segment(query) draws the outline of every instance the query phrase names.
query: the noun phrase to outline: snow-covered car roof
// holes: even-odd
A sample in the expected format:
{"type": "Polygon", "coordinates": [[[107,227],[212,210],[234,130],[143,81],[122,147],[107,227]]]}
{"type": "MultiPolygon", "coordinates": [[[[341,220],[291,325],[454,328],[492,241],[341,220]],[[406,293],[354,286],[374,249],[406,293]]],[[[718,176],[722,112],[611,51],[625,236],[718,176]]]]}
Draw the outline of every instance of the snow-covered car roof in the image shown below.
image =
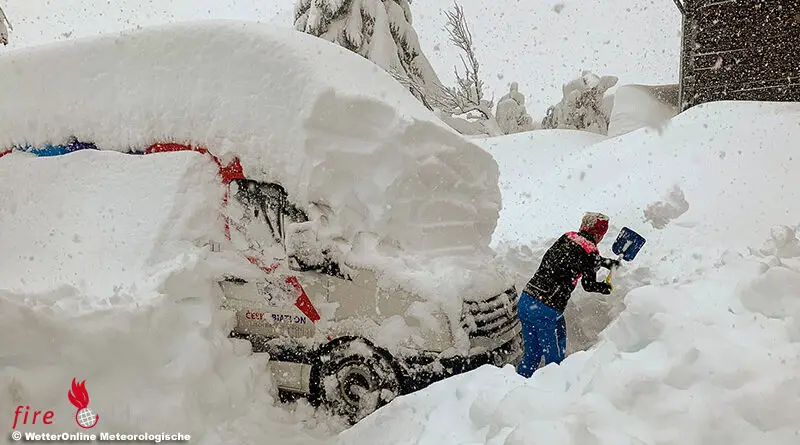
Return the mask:
{"type": "Polygon", "coordinates": [[[412,253],[468,256],[487,251],[501,206],[497,164],[491,155],[448,128],[389,75],[365,59],[331,43],[297,31],[257,23],[233,21],[210,21],[172,24],[12,51],[0,56],[0,147],[58,143],[72,136],[95,143],[101,149],[127,151],[163,141],[201,145],[223,159],[238,155],[248,178],[282,183],[292,200],[301,206],[320,201],[334,210],[326,234],[332,239],[346,239],[354,250],[361,239],[373,246],[376,240],[412,253]]]}

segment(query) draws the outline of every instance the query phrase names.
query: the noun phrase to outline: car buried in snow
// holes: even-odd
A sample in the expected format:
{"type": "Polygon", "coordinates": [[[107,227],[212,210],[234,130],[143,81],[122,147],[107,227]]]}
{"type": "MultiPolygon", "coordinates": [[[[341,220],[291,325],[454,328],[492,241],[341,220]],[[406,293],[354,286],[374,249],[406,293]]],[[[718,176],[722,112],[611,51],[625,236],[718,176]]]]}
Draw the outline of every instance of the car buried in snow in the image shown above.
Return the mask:
{"type": "MultiPolygon", "coordinates": [[[[408,325],[416,323],[408,312],[421,297],[404,288],[381,289],[374,271],[344,266],[338,263],[324,250],[314,251],[314,235],[310,229],[316,220],[325,218],[325,207],[317,204],[311,212],[292,204],[282,185],[246,179],[237,159],[226,165],[205,149],[174,143],[158,143],[132,154],[151,154],[179,151],[196,151],[209,157],[219,168],[220,177],[226,188],[225,236],[258,271],[256,275],[238,276],[231,274],[219,282],[224,309],[235,312],[235,323],[230,336],[250,341],[254,353],[268,353],[272,378],[284,398],[303,396],[354,423],[397,396],[421,389],[433,382],[489,364],[495,365],[516,364],[521,353],[520,324],[516,316],[517,292],[513,284],[498,294],[466,296],[459,320],[450,320],[442,313],[434,314],[435,324],[417,329],[416,346],[395,354],[375,326],[398,317],[408,325]],[[458,324],[468,335],[467,354],[455,353],[452,323],[458,324]],[[318,310],[333,305],[335,310],[318,310]]],[[[95,145],[71,139],[68,143],[34,147],[16,147],[1,152],[23,151],[39,156],[60,156],[84,149],[99,149],[95,145]]],[[[215,243],[210,248],[218,252],[222,247],[215,243]]]]}
{"type": "MultiPolygon", "coordinates": [[[[421,326],[416,331],[415,346],[398,351],[387,342],[378,326],[399,318],[405,326],[419,324],[409,310],[423,298],[402,287],[380,288],[375,271],[340,264],[323,248],[319,248],[312,228],[327,215],[325,205],[317,204],[307,211],[293,204],[280,184],[255,181],[238,176],[238,168],[221,167],[221,176],[230,178],[228,207],[238,209],[228,213],[227,237],[242,248],[248,260],[262,271],[264,275],[253,277],[231,276],[220,282],[225,307],[236,312],[236,323],[231,336],[248,340],[256,352],[268,352],[273,379],[283,393],[301,395],[354,423],[397,396],[421,389],[433,382],[489,364],[500,366],[517,363],[521,354],[520,323],[516,316],[517,291],[512,283],[495,294],[465,296],[458,320],[450,320],[441,312],[433,315],[434,323],[428,328],[421,326]],[[455,353],[452,322],[468,334],[466,354],[455,353]],[[325,312],[317,307],[336,307],[325,312]]],[[[403,336],[404,332],[389,329],[388,333],[403,336]]]]}
{"type": "Polygon", "coordinates": [[[0,78],[10,86],[0,100],[0,157],[6,147],[40,156],[59,156],[86,149],[110,150],[145,156],[204,156],[217,167],[226,196],[220,207],[224,217],[224,233],[212,246],[212,257],[236,259],[215,287],[229,318],[230,335],[250,344],[254,353],[267,353],[273,382],[283,395],[299,394],[354,423],[399,395],[415,391],[441,379],[482,366],[515,363],[521,354],[520,324],[516,316],[517,292],[489,243],[501,208],[497,165],[489,154],[447,127],[394,79],[360,56],[303,33],[251,22],[216,21],[165,25],[9,53],[0,58],[0,78]]]}

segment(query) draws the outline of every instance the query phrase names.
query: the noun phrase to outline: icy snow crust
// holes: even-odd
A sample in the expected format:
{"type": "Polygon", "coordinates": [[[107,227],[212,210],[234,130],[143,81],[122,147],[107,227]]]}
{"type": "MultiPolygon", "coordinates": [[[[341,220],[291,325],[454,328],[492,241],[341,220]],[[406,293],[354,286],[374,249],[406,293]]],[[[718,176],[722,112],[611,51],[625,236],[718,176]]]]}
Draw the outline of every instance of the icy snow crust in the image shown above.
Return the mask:
{"type": "MultiPolygon", "coordinates": [[[[530,380],[518,376],[510,365],[503,369],[487,366],[394,401],[337,438],[340,445],[378,443],[390,436],[393,444],[437,445],[444,443],[497,444],[587,444],[612,445],[669,444],[792,445],[798,443],[800,399],[800,305],[796,294],[800,284],[800,206],[794,141],[800,139],[800,104],[717,103],[690,110],[670,121],[662,133],[646,129],[588,146],[565,140],[565,158],[534,184],[514,183],[513,189],[546,189],[528,204],[505,206],[508,211],[537,215],[512,226],[501,223],[496,242],[514,244],[523,225],[529,230],[530,262],[520,264],[520,277],[531,274],[539,256],[559,233],[575,227],[585,209],[606,211],[611,217],[610,236],[601,243],[601,252],[610,256],[610,244],[621,226],[627,224],[649,239],[639,256],[615,275],[614,284],[625,301],[617,318],[600,334],[598,343],[588,351],[571,354],[562,364],[540,369],[530,380]],[[676,184],[690,208],[659,228],[647,225],[644,212],[654,201],[674,202],[676,184]]],[[[568,324],[590,323],[604,314],[588,310],[568,324]]],[[[494,151],[506,179],[504,155],[514,156],[512,145],[494,151]]],[[[581,306],[598,297],[577,292],[570,306],[581,306]]]]}
{"type": "Polygon", "coordinates": [[[319,228],[321,236],[336,245],[347,264],[380,270],[387,285],[399,284],[425,296],[452,304],[461,295],[493,295],[504,290],[503,274],[492,266],[494,253],[488,248],[500,208],[497,165],[487,153],[450,130],[385,73],[366,60],[339,47],[303,33],[261,24],[233,21],[212,21],[169,25],[9,52],[0,61],[0,146],[62,142],[71,136],[95,142],[102,150],[141,150],[152,143],[169,141],[203,146],[226,160],[238,155],[249,178],[282,183],[291,200],[303,208],[318,202],[333,209],[326,226],[319,228]],[[443,286],[464,263],[482,265],[470,280],[443,286]]]}
{"type": "Polygon", "coordinates": [[[85,380],[92,410],[100,416],[97,430],[111,432],[182,432],[192,434],[192,442],[207,444],[263,444],[263,431],[269,429],[276,443],[316,444],[316,434],[288,422],[288,413],[274,406],[264,354],[248,356],[250,346],[232,342],[227,336],[235,319],[220,310],[214,281],[227,269],[225,260],[213,257],[206,244],[222,234],[214,198],[223,198],[213,165],[197,153],[172,153],[156,157],[126,155],[113,152],[84,151],[53,158],[38,158],[17,152],[0,158],[0,246],[4,246],[0,266],[0,410],[12,416],[17,405],[31,406],[31,410],[54,410],[53,425],[18,425],[18,430],[46,433],[83,431],[74,423],[75,409],[66,398],[72,379],[85,380]]]}

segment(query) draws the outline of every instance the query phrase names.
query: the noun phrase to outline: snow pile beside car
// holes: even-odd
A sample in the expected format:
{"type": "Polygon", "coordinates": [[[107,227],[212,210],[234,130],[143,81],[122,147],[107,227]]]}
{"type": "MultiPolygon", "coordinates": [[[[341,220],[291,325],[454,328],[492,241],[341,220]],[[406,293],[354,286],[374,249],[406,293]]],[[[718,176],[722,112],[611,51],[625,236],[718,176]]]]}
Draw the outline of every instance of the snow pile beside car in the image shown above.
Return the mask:
{"type": "MultiPolygon", "coordinates": [[[[614,445],[652,443],[796,444],[800,430],[800,383],[796,371],[800,363],[800,305],[796,302],[800,276],[800,242],[797,237],[800,208],[793,141],[800,138],[800,104],[721,104],[702,106],[671,120],[662,135],[647,129],[566,152],[564,161],[543,177],[541,188],[551,193],[538,195],[527,207],[546,216],[519,222],[531,231],[530,248],[534,253],[547,247],[553,237],[577,224],[584,209],[607,211],[614,224],[600,250],[606,254],[620,226],[627,225],[642,232],[649,240],[637,258],[615,275],[616,295],[625,296],[624,305],[590,351],[573,353],[561,364],[540,369],[529,381],[518,376],[510,366],[501,370],[488,366],[395,401],[340,437],[339,444],[364,444],[390,436],[395,444],[475,443],[517,445],[532,443],[563,444],[589,443],[614,445]],[[659,227],[647,226],[645,211],[658,201],[671,208],[690,206],[683,212],[674,212],[659,227]]],[[[596,311],[585,311],[567,324],[583,324],[599,317],[596,311]]],[[[598,297],[577,291],[572,306],[586,305],[598,297]]],[[[519,273],[532,273],[537,255],[519,273]]]]}
{"type": "Polygon", "coordinates": [[[394,267],[385,278],[404,283],[448,301],[484,282],[496,292],[502,291],[501,278],[488,268],[478,279],[446,294],[437,283],[457,266],[443,264],[426,276],[426,267],[407,269],[429,257],[493,255],[488,246],[500,208],[497,165],[487,153],[446,127],[387,74],[368,61],[340,47],[296,31],[234,20],[169,25],[9,52],[0,60],[0,146],[59,143],[71,136],[96,143],[102,150],[141,150],[155,142],[188,143],[203,146],[224,159],[237,155],[249,179],[280,182],[293,202],[306,209],[313,203],[325,210],[325,221],[317,232],[347,260],[373,267],[397,257],[405,257],[402,267],[394,267]]]}
{"type": "Polygon", "coordinates": [[[223,258],[216,259],[205,244],[223,235],[217,208],[223,192],[215,179],[216,169],[205,157],[191,152],[138,157],[111,152],[85,151],[53,158],[38,158],[21,153],[0,157],[0,246],[0,326],[4,326],[0,351],[0,411],[13,415],[17,405],[54,411],[53,425],[17,425],[17,430],[47,433],[82,431],[74,421],[77,409],[66,398],[73,378],[86,381],[92,411],[100,416],[97,430],[113,433],[189,433],[196,443],[261,443],[264,438],[245,424],[271,424],[270,435],[283,443],[308,443],[313,440],[298,427],[279,424],[286,414],[273,406],[264,360],[247,355],[249,345],[236,344],[227,338],[234,318],[219,311],[215,280],[225,268],[223,258]]]}
{"type": "Polygon", "coordinates": [[[800,307],[795,300],[800,280],[800,257],[785,259],[730,258],[723,266],[691,284],[659,287],[643,286],[627,294],[628,308],[604,333],[597,349],[573,354],[559,366],[552,365],[538,371],[529,381],[519,376],[510,365],[502,369],[487,366],[434,385],[418,393],[398,399],[338,438],[338,445],[378,443],[390,436],[392,444],[434,445],[452,443],[523,445],[535,443],[562,445],[591,443],[612,445],[665,443],[746,445],[757,443],[796,445],[800,428],[800,382],[796,371],[800,365],[800,307]]]}

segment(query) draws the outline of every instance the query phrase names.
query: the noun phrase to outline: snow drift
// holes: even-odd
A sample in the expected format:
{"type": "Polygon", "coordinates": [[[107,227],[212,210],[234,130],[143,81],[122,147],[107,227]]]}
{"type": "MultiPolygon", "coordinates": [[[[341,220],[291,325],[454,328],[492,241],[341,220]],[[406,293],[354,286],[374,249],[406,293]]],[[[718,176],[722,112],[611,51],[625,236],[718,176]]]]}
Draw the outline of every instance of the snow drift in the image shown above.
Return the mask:
{"type": "MultiPolygon", "coordinates": [[[[688,444],[795,444],[800,433],[800,422],[794,414],[800,407],[800,385],[795,371],[800,364],[800,314],[796,296],[800,278],[800,244],[797,234],[800,211],[792,141],[800,138],[800,104],[716,103],[694,108],[671,120],[661,134],[647,129],[564,152],[564,160],[541,178],[543,192],[517,210],[547,217],[520,219],[517,228],[529,230],[530,257],[519,273],[532,273],[536,257],[558,234],[577,225],[584,209],[607,211],[613,226],[600,248],[607,256],[618,229],[625,224],[644,234],[649,242],[634,261],[615,274],[616,296],[626,296],[618,316],[588,311],[579,320],[568,318],[568,324],[584,323],[596,318],[615,319],[589,351],[573,353],[559,366],[554,364],[538,371],[529,381],[518,376],[510,365],[503,369],[487,367],[436,384],[423,391],[398,399],[338,438],[340,444],[364,444],[391,436],[394,444],[484,443],[611,444],[677,443],[688,444]],[[653,203],[674,195],[679,188],[689,209],[671,217],[661,228],[646,225],[644,212],[653,203]],[[400,426],[388,419],[405,419],[400,426]]],[[[512,145],[493,152],[503,167],[516,155],[512,145]]],[[[571,306],[580,306],[598,297],[577,291],[571,306]]],[[[498,242],[516,243],[519,231],[498,232],[498,242]]],[[[527,189],[525,182],[513,184],[513,189],[527,189]]]]}
{"type": "Polygon", "coordinates": [[[800,407],[800,382],[795,371],[800,364],[800,312],[796,303],[796,290],[800,282],[799,256],[787,263],[769,265],[756,259],[735,259],[692,284],[661,287],[642,286],[627,295],[628,308],[606,332],[596,349],[571,355],[560,366],[552,365],[538,371],[529,381],[516,374],[511,365],[503,369],[487,366],[433,385],[422,392],[398,399],[352,429],[341,434],[336,443],[341,445],[379,443],[381,438],[392,437],[392,444],[438,445],[442,443],[517,444],[635,444],[678,443],[691,445],[768,443],[772,445],[796,445],[800,424],[795,414],[800,407]]]}
{"type": "Polygon", "coordinates": [[[214,257],[206,245],[223,235],[217,207],[222,195],[213,165],[197,153],[178,153],[139,157],[110,152],[85,151],[54,158],[39,158],[19,153],[0,158],[0,244],[5,249],[0,259],[0,323],[3,340],[0,350],[0,411],[12,413],[18,404],[54,411],[53,425],[17,425],[20,431],[50,432],[81,431],[74,421],[75,409],[66,398],[72,379],[85,380],[92,410],[100,416],[97,430],[124,433],[189,432],[198,443],[260,443],[246,423],[274,422],[274,436],[307,444],[312,439],[298,427],[278,426],[285,413],[273,406],[264,358],[248,357],[249,345],[236,344],[227,338],[234,316],[220,311],[215,284],[227,261],[214,257]]]}
{"type": "Polygon", "coordinates": [[[71,136],[96,143],[99,148],[122,151],[141,150],[153,143],[167,141],[204,146],[225,160],[238,155],[248,178],[282,183],[292,201],[303,207],[317,202],[333,210],[320,232],[340,251],[345,261],[389,272],[384,278],[400,282],[418,292],[449,300],[471,288],[472,293],[501,291],[500,275],[485,267],[483,274],[455,289],[444,289],[438,284],[462,263],[472,263],[475,255],[494,255],[487,247],[500,209],[497,165],[487,153],[447,128],[395,81],[366,60],[339,47],[301,32],[233,20],[169,25],[9,52],[0,61],[0,146],[58,143],[71,136]],[[451,255],[456,259],[430,260],[451,255]]]}
{"type": "MultiPolygon", "coordinates": [[[[646,128],[585,147],[564,150],[563,161],[539,175],[538,186],[543,190],[559,190],[535,195],[526,203],[504,207],[493,242],[497,245],[505,243],[546,244],[562,232],[578,224],[584,211],[593,209],[605,212],[611,217],[610,235],[600,244],[601,251],[608,252],[616,234],[623,225],[633,228],[648,239],[648,245],[628,268],[644,267],[645,263],[659,264],[651,270],[653,277],[669,283],[684,279],[692,272],[708,269],[721,254],[728,250],[746,252],[748,247],[760,243],[774,224],[800,219],[793,165],[799,161],[786,142],[800,137],[800,127],[796,126],[800,105],[791,103],[737,103],[721,102],[695,107],[666,122],[661,130],[646,128]],[[654,204],[672,202],[662,208],[670,213],[663,229],[652,226],[654,204]],[[544,212],[548,218],[523,218],[544,212]],[[673,217],[676,206],[681,216],[673,217]]],[[[513,146],[492,151],[501,165],[515,161],[513,146]]],[[[503,193],[529,188],[527,183],[516,183],[511,175],[503,193]]]]}
{"type": "MultiPolygon", "coordinates": [[[[514,204],[505,203],[493,241],[497,248],[507,253],[508,262],[517,270],[517,283],[524,283],[534,271],[542,254],[559,233],[576,228],[584,211],[590,209],[604,211],[611,217],[609,234],[600,245],[601,252],[610,256],[611,243],[621,227],[629,226],[649,239],[647,246],[615,279],[616,292],[609,296],[591,295],[577,289],[567,310],[570,351],[585,349],[596,342],[598,333],[623,310],[621,297],[632,288],[644,284],[670,284],[687,280],[697,273],[712,269],[717,259],[727,250],[746,253],[750,247],[760,244],[774,225],[794,221],[796,191],[790,186],[794,181],[791,165],[798,162],[785,142],[799,136],[800,130],[794,123],[799,112],[797,104],[745,103],[723,103],[695,107],[662,124],[660,128],[642,128],[631,133],[601,141],[588,147],[575,145],[568,139],[562,145],[563,159],[537,176],[536,186],[546,191],[514,204]]],[[[503,196],[514,196],[530,191],[530,183],[515,181],[515,173],[506,166],[520,164],[517,154],[520,150],[536,151],[536,146],[507,144],[491,150],[502,167],[503,196]]]]}

